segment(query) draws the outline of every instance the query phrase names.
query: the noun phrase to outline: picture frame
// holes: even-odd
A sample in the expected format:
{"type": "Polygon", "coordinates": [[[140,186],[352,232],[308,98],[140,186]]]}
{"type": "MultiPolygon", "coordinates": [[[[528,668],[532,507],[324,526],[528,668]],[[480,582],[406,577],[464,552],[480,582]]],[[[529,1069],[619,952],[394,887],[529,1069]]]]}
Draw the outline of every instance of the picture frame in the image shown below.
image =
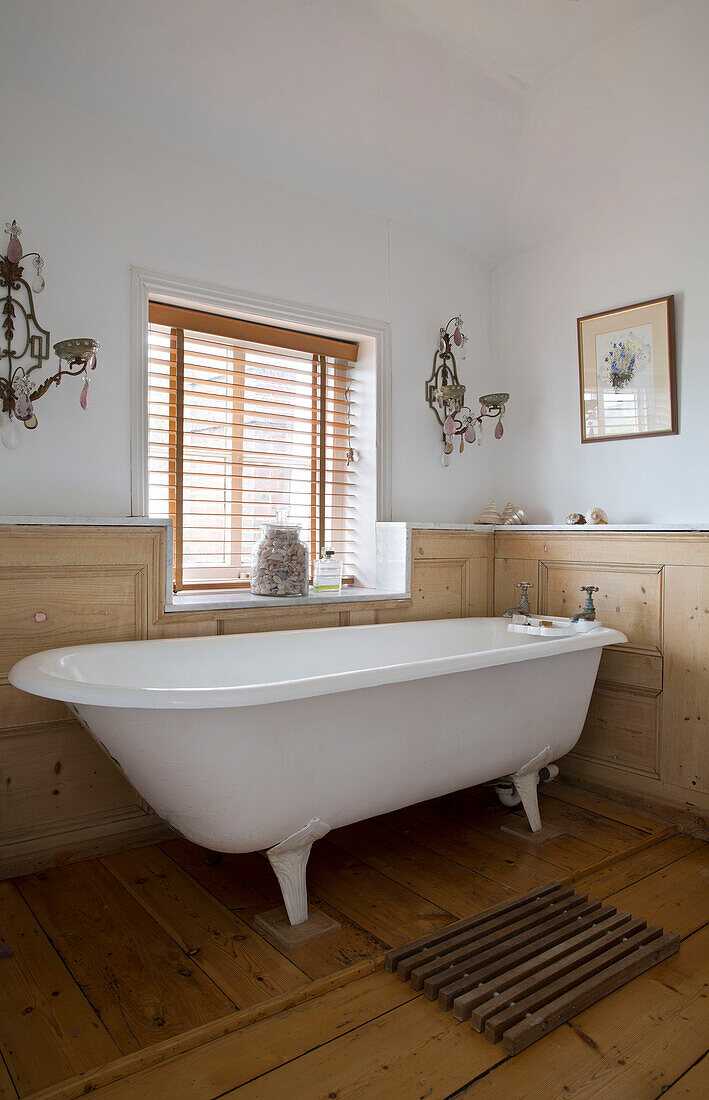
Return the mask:
{"type": "Polygon", "coordinates": [[[577,318],[581,425],[581,442],[586,443],[651,437],[678,434],[677,389],[675,346],[674,295],[662,297],[577,318]]]}

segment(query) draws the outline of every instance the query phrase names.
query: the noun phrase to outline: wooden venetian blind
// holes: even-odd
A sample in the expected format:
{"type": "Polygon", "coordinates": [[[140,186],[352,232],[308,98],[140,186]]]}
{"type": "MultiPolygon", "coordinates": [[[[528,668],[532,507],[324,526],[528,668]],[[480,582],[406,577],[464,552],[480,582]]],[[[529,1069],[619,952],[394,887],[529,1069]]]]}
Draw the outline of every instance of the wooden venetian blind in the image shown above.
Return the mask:
{"type": "Polygon", "coordinates": [[[260,523],[271,520],[276,506],[287,506],[291,521],[301,523],[313,559],[327,544],[345,561],[345,575],[353,575],[354,474],[347,462],[350,430],[355,430],[355,408],[349,393],[350,371],[357,358],[358,346],[353,343],[154,302],[149,306],[149,514],[171,516],[175,533],[175,588],[247,586],[253,545],[260,535],[260,523]]]}

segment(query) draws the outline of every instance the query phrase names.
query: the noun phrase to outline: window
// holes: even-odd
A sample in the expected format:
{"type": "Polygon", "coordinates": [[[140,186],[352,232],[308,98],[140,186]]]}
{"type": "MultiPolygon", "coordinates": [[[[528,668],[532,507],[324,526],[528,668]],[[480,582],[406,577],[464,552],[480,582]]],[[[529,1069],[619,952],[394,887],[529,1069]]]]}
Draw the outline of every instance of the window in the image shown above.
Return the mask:
{"type": "Polygon", "coordinates": [[[272,519],[276,506],[287,507],[291,520],[301,524],[313,558],[330,545],[345,562],[345,575],[351,580],[355,572],[356,544],[354,525],[356,513],[357,466],[349,460],[357,426],[357,404],[350,385],[359,350],[356,343],[151,301],[148,314],[148,490],[150,515],[170,515],[175,525],[175,589],[247,586],[252,548],[262,522],[272,519]]]}

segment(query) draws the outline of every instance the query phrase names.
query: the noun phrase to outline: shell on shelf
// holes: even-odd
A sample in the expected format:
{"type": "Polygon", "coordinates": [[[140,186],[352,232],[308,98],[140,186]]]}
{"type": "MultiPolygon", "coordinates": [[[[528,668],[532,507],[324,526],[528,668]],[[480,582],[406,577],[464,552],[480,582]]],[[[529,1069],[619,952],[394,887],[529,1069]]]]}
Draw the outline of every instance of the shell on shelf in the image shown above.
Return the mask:
{"type": "Polygon", "coordinates": [[[586,519],[584,515],[580,513],[572,512],[567,516],[565,521],[567,525],[582,525],[586,523],[586,519]]]}
{"type": "Polygon", "coordinates": [[[593,525],[608,524],[608,514],[601,508],[595,507],[586,512],[585,519],[586,523],[593,525]]]}
{"type": "Polygon", "coordinates": [[[500,524],[502,521],[502,515],[494,499],[487,506],[478,517],[475,522],[478,524],[500,524]]]}
{"type": "Polygon", "coordinates": [[[501,522],[505,525],[521,525],[528,524],[528,518],[523,510],[510,502],[507,502],[501,516],[501,522]]]}

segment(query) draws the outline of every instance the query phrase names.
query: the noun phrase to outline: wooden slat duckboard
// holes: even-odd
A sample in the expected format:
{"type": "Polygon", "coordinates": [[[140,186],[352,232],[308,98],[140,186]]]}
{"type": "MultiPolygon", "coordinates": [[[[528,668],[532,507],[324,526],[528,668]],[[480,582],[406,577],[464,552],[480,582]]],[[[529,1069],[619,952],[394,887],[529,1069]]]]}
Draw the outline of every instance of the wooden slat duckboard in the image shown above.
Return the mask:
{"type": "Polygon", "coordinates": [[[501,1039],[506,1054],[515,1055],[549,1032],[679,949],[680,937],[613,907],[576,893],[572,887],[551,883],[441,929],[386,954],[386,968],[447,1010],[495,1043],[501,1039]]]}

